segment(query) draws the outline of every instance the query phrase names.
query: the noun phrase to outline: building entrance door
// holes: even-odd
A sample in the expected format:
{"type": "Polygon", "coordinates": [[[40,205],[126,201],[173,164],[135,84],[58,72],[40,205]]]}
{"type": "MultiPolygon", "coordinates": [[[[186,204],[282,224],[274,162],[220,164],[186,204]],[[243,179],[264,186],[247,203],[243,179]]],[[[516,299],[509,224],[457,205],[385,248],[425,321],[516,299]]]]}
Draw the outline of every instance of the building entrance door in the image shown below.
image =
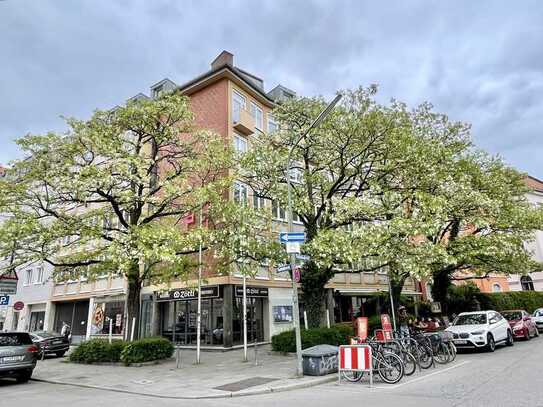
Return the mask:
{"type": "Polygon", "coordinates": [[[86,338],[89,307],[89,303],[88,299],[83,301],[63,302],[56,304],[55,321],[54,330],[60,333],[64,324],[65,323],[69,325],[72,337],[72,343],[79,343],[86,338]]]}

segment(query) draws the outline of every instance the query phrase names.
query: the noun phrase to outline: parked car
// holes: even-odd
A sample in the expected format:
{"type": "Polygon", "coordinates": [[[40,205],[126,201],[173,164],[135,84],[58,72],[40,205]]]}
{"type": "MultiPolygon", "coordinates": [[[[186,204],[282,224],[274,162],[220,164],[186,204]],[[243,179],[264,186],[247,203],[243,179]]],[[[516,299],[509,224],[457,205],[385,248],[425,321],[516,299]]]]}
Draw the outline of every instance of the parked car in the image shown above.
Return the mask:
{"type": "Polygon", "coordinates": [[[529,340],[533,337],[539,336],[539,332],[537,327],[535,323],[527,312],[523,310],[509,310],[501,312],[502,316],[507,319],[511,327],[515,339],[524,339],[529,340]]]}
{"type": "Polygon", "coordinates": [[[65,353],[69,350],[70,343],[68,337],[62,335],[54,332],[37,331],[29,333],[34,344],[38,345],[40,350],[39,357],[45,355],[54,354],[59,357],[63,357],[65,353]]]}
{"type": "Polygon", "coordinates": [[[543,332],[543,308],[540,308],[535,310],[532,316],[532,318],[535,323],[537,327],[539,332],[543,332]]]}
{"type": "Polygon", "coordinates": [[[504,344],[511,346],[514,344],[512,330],[507,320],[499,313],[491,310],[490,310],[488,311],[465,312],[458,315],[451,326],[445,330],[453,334],[453,342],[457,348],[470,348],[485,349],[493,353],[497,344],[504,344]]]}
{"type": "Polygon", "coordinates": [[[31,378],[33,370],[37,364],[39,350],[38,346],[33,343],[29,333],[21,332],[0,332],[0,377],[7,377],[14,378],[19,382],[26,382],[31,378]]]}

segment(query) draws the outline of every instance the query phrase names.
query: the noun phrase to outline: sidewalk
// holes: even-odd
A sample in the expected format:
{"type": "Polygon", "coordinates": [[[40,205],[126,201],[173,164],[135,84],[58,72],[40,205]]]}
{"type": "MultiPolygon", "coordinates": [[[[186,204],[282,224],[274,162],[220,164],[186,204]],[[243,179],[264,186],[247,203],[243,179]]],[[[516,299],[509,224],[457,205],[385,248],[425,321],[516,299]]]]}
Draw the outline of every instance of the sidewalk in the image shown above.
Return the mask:
{"type": "Polygon", "coordinates": [[[254,365],[254,351],[250,347],[248,352],[249,362],[242,362],[243,350],[227,352],[202,352],[200,365],[194,365],[196,352],[192,350],[182,350],[180,369],[176,368],[175,357],[161,364],[138,367],[87,365],[67,363],[65,358],[40,360],[34,372],[33,380],[112,391],[145,395],[154,397],[180,399],[221,398],[269,393],[313,386],[338,379],[334,374],[321,377],[295,378],[295,357],[274,354],[268,344],[258,348],[258,366],[254,365]]]}

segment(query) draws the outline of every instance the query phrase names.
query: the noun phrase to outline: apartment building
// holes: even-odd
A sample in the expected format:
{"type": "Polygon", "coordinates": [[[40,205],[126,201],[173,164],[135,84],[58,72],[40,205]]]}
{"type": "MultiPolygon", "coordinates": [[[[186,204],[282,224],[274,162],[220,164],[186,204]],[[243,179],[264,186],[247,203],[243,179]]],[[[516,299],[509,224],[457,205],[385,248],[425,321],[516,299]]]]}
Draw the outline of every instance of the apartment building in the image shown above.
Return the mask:
{"type": "MultiPolygon", "coordinates": [[[[250,149],[256,135],[264,137],[275,130],[276,125],[271,112],[276,103],[295,96],[295,92],[279,84],[267,93],[261,78],[236,66],[232,53],[224,51],[211,62],[210,70],[182,85],[176,86],[168,78],[151,87],[151,96],[159,95],[162,91],[174,89],[190,97],[197,127],[213,130],[230,142],[240,154],[250,149]]],[[[197,283],[193,281],[186,284],[181,282],[170,286],[150,286],[144,288],[142,302],[142,335],[161,335],[183,345],[194,345],[196,338],[197,293],[193,288],[197,283]]],[[[247,282],[248,314],[248,341],[267,341],[275,334],[292,328],[292,290],[289,276],[263,264],[247,282]]],[[[203,344],[228,348],[241,343],[243,338],[242,305],[242,276],[234,270],[229,275],[218,276],[211,270],[206,271],[206,284],[202,289],[202,324],[203,344]]],[[[332,322],[349,321],[359,313],[365,302],[379,293],[389,291],[386,271],[376,273],[339,273],[327,285],[327,308],[332,322]]],[[[231,199],[248,202],[260,208],[267,207],[272,213],[277,231],[287,231],[287,212],[272,202],[257,196],[243,183],[236,182],[232,190],[231,199]]],[[[410,279],[406,284],[404,294],[419,298],[421,294],[420,285],[410,279]]],[[[295,220],[295,227],[303,231],[303,226],[295,220]]]]}

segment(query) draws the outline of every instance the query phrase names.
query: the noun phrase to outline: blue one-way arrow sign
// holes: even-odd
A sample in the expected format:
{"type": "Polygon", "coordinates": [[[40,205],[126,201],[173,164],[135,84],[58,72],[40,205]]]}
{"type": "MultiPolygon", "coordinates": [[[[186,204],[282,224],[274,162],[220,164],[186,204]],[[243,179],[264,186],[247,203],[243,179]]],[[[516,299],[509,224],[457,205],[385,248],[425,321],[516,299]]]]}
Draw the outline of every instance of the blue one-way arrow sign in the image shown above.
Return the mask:
{"type": "Polygon", "coordinates": [[[279,239],[281,243],[290,243],[288,242],[295,243],[293,242],[303,243],[305,240],[305,233],[303,232],[298,232],[294,233],[280,233],[279,239]]]}

